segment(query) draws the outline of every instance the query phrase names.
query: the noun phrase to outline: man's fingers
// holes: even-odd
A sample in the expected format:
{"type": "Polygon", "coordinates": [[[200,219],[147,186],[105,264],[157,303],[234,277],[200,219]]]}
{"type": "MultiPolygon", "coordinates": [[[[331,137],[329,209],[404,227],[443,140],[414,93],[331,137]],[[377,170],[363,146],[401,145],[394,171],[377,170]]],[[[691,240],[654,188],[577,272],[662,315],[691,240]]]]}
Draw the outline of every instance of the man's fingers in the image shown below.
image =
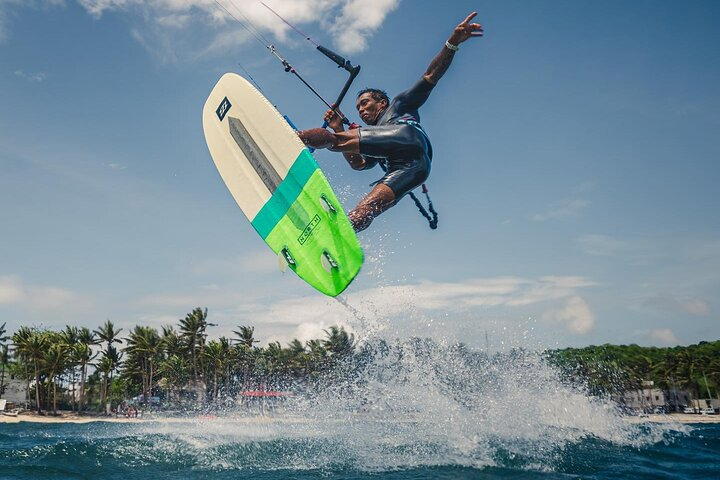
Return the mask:
{"type": "Polygon", "coordinates": [[[461,21],[461,25],[465,25],[469,23],[477,14],[477,12],[472,12],[462,23],[461,21]]]}
{"type": "Polygon", "coordinates": [[[484,32],[484,31],[483,27],[479,24],[472,24],[469,26],[471,29],[470,35],[473,36],[483,36],[484,32]]]}

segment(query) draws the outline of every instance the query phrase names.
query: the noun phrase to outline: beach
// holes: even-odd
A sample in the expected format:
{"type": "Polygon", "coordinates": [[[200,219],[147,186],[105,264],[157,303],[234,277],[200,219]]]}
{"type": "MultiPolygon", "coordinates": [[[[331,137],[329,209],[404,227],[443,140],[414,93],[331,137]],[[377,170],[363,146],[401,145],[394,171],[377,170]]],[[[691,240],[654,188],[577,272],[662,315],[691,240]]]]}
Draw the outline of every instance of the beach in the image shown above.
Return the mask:
{"type": "MultiPolygon", "coordinates": [[[[149,415],[139,418],[116,417],[106,416],[88,416],[67,412],[61,412],[57,416],[49,415],[39,415],[35,413],[22,413],[16,416],[0,415],[0,423],[18,423],[22,422],[37,423],[63,423],[82,424],[94,422],[125,423],[139,423],[151,421],[169,423],[180,423],[192,421],[209,421],[224,417],[207,416],[189,417],[167,417],[160,415],[149,415]]],[[[720,424],[720,415],[678,414],[661,415],[655,414],[644,416],[623,417],[632,423],[639,423],[646,421],[654,423],[673,423],[692,424],[696,423],[709,424],[720,424]]],[[[241,417],[243,421],[253,420],[257,422],[266,422],[270,420],[282,420],[280,417],[241,417]]]]}
{"type": "Polygon", "coordinates": [[[64,412],[57,415],[39,415],[35,413],[30,414],[26,413],[22,413],[16,416],[0,415],[0,424],[5,423],[18,423],[22,422],[39,423],[72,423],[81,424],[95,422],[130,423],[134,423],[143,422],[142,418],[111,417],[105,416],[83,416],[73,413],[68,413],[64,412]]]}

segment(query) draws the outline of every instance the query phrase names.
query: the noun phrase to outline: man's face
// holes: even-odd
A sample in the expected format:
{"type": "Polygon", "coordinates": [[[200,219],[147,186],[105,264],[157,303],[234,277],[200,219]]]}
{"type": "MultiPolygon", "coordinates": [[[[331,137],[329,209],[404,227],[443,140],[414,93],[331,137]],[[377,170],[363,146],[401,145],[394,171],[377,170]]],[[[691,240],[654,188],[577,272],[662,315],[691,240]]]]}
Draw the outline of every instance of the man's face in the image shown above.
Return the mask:
{"type": "Polygon", "coordinates": [[[380,115],[388,106],[387,101],[383,100],[378,101],[373,98],[371,93],[367,92],[358,97],[356,106],[360,117],[367,125],[375,125],[380,115]]]}

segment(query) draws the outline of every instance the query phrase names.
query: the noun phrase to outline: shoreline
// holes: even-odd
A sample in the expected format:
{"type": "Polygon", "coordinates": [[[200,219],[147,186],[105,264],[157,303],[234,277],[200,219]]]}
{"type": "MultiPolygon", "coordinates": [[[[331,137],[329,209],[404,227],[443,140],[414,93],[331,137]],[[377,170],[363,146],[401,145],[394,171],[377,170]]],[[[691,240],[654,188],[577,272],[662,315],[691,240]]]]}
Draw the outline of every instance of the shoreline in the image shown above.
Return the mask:
{"type": "MultiPolygon", "coordinates": [[[[56,416],[48,415],[38,415],[34,413],[22,413],[16,416],[11,416],[0,414],[0,424],[35,423],[44,423],[51,424],[62,423],[83,424],[96,422],[117,423],[144,423],[148,422],[179,423],[220,420],[229,418],[222,416],[167,417],[150,414],[140,418],[113,417],[101,416],[82,416],[74,413],[62,412],[56,416]]],[[[634,423],[640,423],[644,422],[657,423],[704,424],[720,424],[720,415],[707,415],[674,413],[665,415],[655,414],[639,417],[623,417],[634,423]]],[[[277,418],[265,417],[241,417],[236,419],[246,422],[251,421],[265,422],[281,420],[277,418]]]]}

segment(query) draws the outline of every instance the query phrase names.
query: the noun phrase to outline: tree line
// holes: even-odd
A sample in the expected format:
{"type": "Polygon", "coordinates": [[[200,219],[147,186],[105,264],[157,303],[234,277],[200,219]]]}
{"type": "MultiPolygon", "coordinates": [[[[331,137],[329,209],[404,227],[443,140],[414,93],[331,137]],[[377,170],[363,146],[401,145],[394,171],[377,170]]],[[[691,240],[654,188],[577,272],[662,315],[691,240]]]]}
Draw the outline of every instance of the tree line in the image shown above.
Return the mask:
{"type": "Polygon", "coordinates": [[[167,404],[213,404],[251,390],[283,390],[299,383],[307,386],[316,382],[340,360],[355,350],[355,338],[341,327],[333,326],[325,330],[325,338],[304,342],[296,339],[285,346],[273,341],[263,348],[259,346],[252,326],[238,326],[232,336],[209,340],[207,330],[209,326],[207,309],[195,308],[175,325],[163,326],[160,331],[152,327],[139,325],[126,332],[108,320],[94,331],[86,327],[67,326],[60,331],[24,326],[8,336],[4,324],[0,325],[0,399],[4,392],[8,376],[24,380],[27,399],[39,413],[67,409],[78,412],[89,411],[103,412],[107,403],[115,406],[127,399],[138,398],[141,403],[148,403],[152,397],[161,396],[167,404]]]}
{"type": "Polygon", "coordinates": [[[597,395],[616,395],[629,390],[639,390],[643,388],[643,382],[650,381],[654,382],[654,387],[666,390],[685,390],[695,398],[718,398],[720,383],[720,341],[703,342],[693,345],[664,348],[654,347],[642,347],[634,344],[628,345],[605,345],[555,350],[547,352],[548,359],[560,368],[563,375],[567,381],[585,384],[591,393],[597,395]]]}
{"type": "MultiPolygon", "coordinates": [[[[128,331],[118,328],[109,320],[95,330],[84,327],[67,326],[59,331],[24,326],[8,336],[4,324],[0,326],[0,399],[9,375],[24,380],[27,395],[36,409],[56,412],[58,408],[76,411],[104,411],[107,403],[116,406],[125,399],[138,398],[145,403],[157,395],[170,405],[218,405],[227,400],[242,397],[243,392],[280,390],[313,391],[329,386],[346,388],[370,375],[403,375],[402,358],[410,354],[417,359],[424,358],[451,392],[479,388],[488,379],[476,374],[478,385],[470,387],[468,377],[455,378],[452,370],[444,369],[443,362],[454,365],[448,358],[457,358],[475,372],[491,371],[487,366],[521,358],[528,353],[521,350],[490,356],[486,352],[470,350],[461,344],[443,348],[431,339],[414,339],[403,344],[389,344],[383,340],[357,348],[354,336],[336,325],[327,329],[324,338],[302,342],[296,339],[284,346],[277,341],[260,348],[252,326],[238,326],[231,336],[208,340],[208,309],[195,308],[176,324],[157,329],[139,325],[128,331]]],[[[695,398],[717,398],[720,392],[720,341],[668,348],[644,347],[636,345],[607,345],[549,350],[542,354],[546,361],[557,368],[564,382],[584,386],[591,395],[608,396],[645,388],[644,382],[653,380],[655,387],[667,390],[686,390],[695,398]]]]}

